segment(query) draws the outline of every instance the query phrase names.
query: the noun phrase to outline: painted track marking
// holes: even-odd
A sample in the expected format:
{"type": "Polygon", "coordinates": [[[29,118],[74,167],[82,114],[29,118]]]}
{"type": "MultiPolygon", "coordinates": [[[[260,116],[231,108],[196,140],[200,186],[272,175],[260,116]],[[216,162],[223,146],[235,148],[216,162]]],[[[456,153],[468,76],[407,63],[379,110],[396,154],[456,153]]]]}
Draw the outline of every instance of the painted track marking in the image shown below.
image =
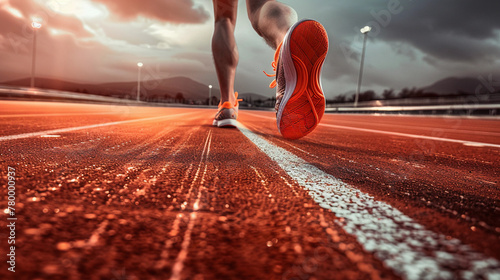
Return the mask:
{"type": "Polygon", "coordinates": [[[319,124],[322,126],[341,129],[352,130],[364,132],[374,133],[405,137],[419,139],[431,140],[444,142],[448,142],[462,144],[467,146],[482,147],[487,147],[500,148],[500,145],[498,144],[485,143],[472,141],[453,139],[436,137],[420,135],[404,133],[384,131],[371,129],[358,128],[343,126],[327,124],[319,124]]]}
{"type": "MultiPolygon", "coordinates": [[[[467,134],[481,135],[492,136],[500,136],[500,133],[498,132],[477,131],[473,130],[467,130],[456,128],[431,127],[421,126],[411,125],[411,128],[427,130],[432,129],[439,129],[440,131],[467,134]]],[[[378,126],[381,126],[394,128],[398,127],[399,128],[408,128],[408,125],[389,124],[387,123],[377,123],[378,126]]],[[[350,121],[342,120],[343,126],[348,126],[352,124],[365,124],[365,123],[357,121],[350,121]]]]}
{"type": "Polygon", "coordinates": [[[58,129],[42,131],[15,135],[5,136],[0,137],[0,142],[5,141],[36,137],[45,135],[49,135],[63,133],[74,131],[81,130],[96,128],[110,126],[125,124],[137,122],[155,120],[160,119],[164,119],[175,118],[181,116],[195,113],[183,113],[181,114],[177,114],[165,116],[146,118],[123,121],[113,122],[98,124],[83,126],[58,129]]]}
{"type": "Polygon", "coordinates": [[[186,201],[188,201],[194,185],[198,178],[199,172],[204,164],[204,170],[200,180],[200,188],[199,188],[196,200],[193,205],[194,212],[191,213],[189,217],[189,221],[187,229],[184,235],[183,241],[181,245],[181,249],[173,265],[172,270],[172,274],[169,280],[180,280],[182,271],[184,267],[184,263],[187,258],[189,248],[191,241],[192,230],[193,230],[197,217],[197,210],[199,209],[199,205],[201,197],[201,190],[203,187],[204,179],[207,172],[207,164],[208,158],[210,151],[210,147],[212,140],[212,131],[210,130],[206,138],[200,161],[196,174],[193,180],[190,188],[188,194],[186,201]]]}
{"type": "Polygon", "coordinates": [[[5,118],[32,117],[46,117],[65,116],[73,116],[92,115],[111,115],[116,113],[114,112],[103,112],[99,113],[61,113],[41,114],[16,114],[4,115],[0,115],[0,118],[5,118]]]}
{"type": "Polygon", "coordinates": [[[498,279],[500,275],[500,264],[497,260],[476,252],[456,239],[447,240],[446,236],[428,230],[385,202],[377,201],[371,196],[360,191],[329,174],[324,172],[284,149],[274,145],[249,130],[240,123],[239,130],[262,151],[274,161],[295,181],[309,191],[310,195],[320,206],[333,212],[337,217],[342,218],[337,223],[343,227],[346,232],[354,236],[367,252],[371,252],[395,272],[406,279],[454,279],[458,278],[469,279],[498,279]]]}
{"type": "MultiPolygon", "coordinates": [[[[435,137],[422,135],[403,133],[386,131],[380,130],[360,128],[337,125],[325,124],[320,123],[319,126],[349,130],[365,132],[373,133],[390,135],[410,138],[430,140],[455,143],[462,144],[466,146],[479,147],[487,147],[500,148],[500,144],[485,143],[472,141],[454,139],[435,137]]],[[[246,114],[262,118],[270,119],[275,120],[275,118],[248,113],[246,114]]]]}

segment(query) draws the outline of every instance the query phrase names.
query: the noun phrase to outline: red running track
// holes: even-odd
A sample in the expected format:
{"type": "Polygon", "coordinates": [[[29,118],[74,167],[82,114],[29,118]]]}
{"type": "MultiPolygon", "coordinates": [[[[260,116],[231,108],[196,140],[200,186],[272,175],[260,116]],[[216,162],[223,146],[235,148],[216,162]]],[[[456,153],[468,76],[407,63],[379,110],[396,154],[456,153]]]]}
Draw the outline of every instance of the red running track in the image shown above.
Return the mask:
{"type": "MultiPolygon", "coordinates": [[[[2,101],[0,105],[1,175],[7,187],[8,167],[15,169],[15,215],[9,217],[7,188],[3,188],[0,204],[4,210],[0,223],[2,229],[15,218],[15,273],[8,271],[7,254],[1,256],[0,275],[2,279],[383,279],[389,278],[496,279],[500,276],[500,209],[499,198],[500,121],[492,119],[357,115],[326,115],[317,129],[307,137],[294,141],[285,140],[278,134],[273,112],[241,111],[239,129],[220,129],[211,126],[214,109],[169,108],[2,101]]],[[[9,250],[9,232],[2,230],[0,244],[3,252],[9,250]]]]}

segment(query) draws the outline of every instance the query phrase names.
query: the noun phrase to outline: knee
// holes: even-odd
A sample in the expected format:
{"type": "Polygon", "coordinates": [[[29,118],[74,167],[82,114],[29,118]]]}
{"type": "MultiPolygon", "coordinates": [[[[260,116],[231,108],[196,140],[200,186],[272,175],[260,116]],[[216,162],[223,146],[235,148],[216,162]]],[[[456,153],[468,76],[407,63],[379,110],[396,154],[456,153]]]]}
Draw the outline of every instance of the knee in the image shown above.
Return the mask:
{"type": "Polygon", "coordinates": [[[235,24],[237,15],[238,5],[238,0],[213,0],[214,8],[214,14],[215,22],[225,21],[229,20],[231,23],[235,24]]]}
{"type": "Polygon", "coordinates": [[[263,5],[261,13],[262,13],[262,18],[266,19],[266,21],[270,21],[282,23],[286,23],[291,25],[297,21],[297,14],[295,10],[289,6],[279,2],[271,1],[263,5]]]}
{"type": "MultiPolygon", "coordinates": [[[[271,24],[282,25],[290,26],[297,21],[297,14],[295,10],[289,6],[279,2],[273,1],[268,1],[258,10],[254,13],[249,15],[250,21],[253,27],[259,34],[262,33],[262,30],[271,24]]],[[[282,26],[277,26],[278,28],[282,28],[282,26]]]]}
{"type": "Polygon", "coordinates": [[[281,18],[291,13],[292,9],[288,6],[278,2],[273,1],[269,1],[262,6],[261,12],[264,17],[269,18],[281,18]]]}

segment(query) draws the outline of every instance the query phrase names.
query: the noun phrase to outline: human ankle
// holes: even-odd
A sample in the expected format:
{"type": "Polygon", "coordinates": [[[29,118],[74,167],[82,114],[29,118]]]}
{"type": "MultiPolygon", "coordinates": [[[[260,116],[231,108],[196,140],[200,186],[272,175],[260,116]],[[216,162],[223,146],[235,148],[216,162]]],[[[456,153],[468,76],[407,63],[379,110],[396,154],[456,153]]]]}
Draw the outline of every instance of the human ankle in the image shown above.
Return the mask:
{"type": "Polygon", "coordinates": [[[237,101],[236,100],[235,94],[230,94],[227,96],[221,97],[221,104],[225,103],[223,102],[228,102],[232,104],[233,104],[237,101]]]}

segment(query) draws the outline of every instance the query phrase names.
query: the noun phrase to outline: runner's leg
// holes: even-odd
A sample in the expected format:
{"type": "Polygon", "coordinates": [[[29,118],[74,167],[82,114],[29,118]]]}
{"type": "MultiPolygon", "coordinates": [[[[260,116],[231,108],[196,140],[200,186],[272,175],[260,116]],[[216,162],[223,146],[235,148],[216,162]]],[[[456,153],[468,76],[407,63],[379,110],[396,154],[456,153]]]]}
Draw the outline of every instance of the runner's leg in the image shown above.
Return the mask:
{"type": "Polygon", "coordinates": [[[215,66],[221,93],[221,103],[228,101],[232,104],[236,103],[234,92],[234,84],[236,69],[239,57],[234,35],[237,13],[237,8],[238,0],[213,0],[214,8],[215,25],[212,40],[212,49],[215,66]]]}

